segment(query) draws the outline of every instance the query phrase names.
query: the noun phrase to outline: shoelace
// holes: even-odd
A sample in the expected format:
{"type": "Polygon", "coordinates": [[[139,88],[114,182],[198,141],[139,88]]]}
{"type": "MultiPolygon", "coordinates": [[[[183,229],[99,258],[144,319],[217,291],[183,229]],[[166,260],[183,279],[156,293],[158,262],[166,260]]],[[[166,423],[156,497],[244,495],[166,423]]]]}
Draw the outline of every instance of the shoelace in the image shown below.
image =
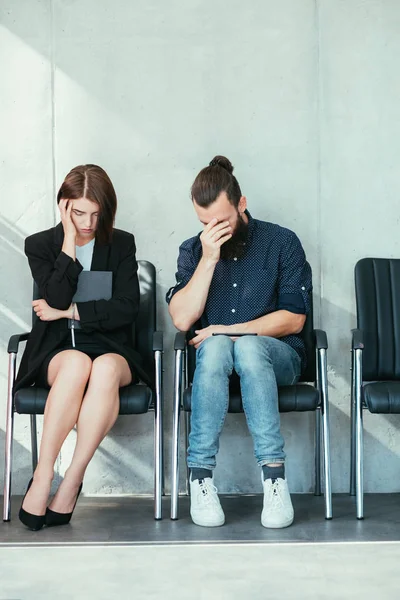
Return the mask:
{"type": "Polygon", "coordinates": [[[212,484],[206,483],[205,480],[199,480],[199,484],[201,496],[202,500],[204,504],[208,504],[214,502],[215,502],[215,497],[218,491],[216,487],[212,484]]]}
{"type": "Polygon", "coordinates": [[[284,505],[280,492],[280,488],[279,483],[277,478],[275,481],[273,481],[269,491],[268,503],[271,509],[277,509],[283,506],[285,506],[284,505]]]}

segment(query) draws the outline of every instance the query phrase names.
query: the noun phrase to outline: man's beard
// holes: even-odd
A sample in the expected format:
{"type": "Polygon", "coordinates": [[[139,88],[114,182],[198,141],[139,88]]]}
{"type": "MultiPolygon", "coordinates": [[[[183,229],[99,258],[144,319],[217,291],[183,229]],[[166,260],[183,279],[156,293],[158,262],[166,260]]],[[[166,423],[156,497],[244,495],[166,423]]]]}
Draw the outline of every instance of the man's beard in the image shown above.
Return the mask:
{"type": "Polygon", "coordinates": [[[245,222],[239,212],[238,217],[237,225],[235,231],[230,239],[221,246],[220,251],[220,258],[230,260],[234,258],[241,258],[245,255],[246,251],[246,245],[248,237],[248,223],[245,222]]]}

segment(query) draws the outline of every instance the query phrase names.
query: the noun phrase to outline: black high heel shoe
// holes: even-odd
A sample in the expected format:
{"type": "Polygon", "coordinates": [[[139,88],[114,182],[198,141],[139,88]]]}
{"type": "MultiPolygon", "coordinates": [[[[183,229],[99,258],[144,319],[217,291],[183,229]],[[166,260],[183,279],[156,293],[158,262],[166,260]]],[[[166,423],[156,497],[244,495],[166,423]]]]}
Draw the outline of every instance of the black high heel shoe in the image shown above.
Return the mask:
{"type": "Polygon", "coordinates": [[[19,518],[22,523],[32,531],[37,531],[41,529],[45,523],[45,514],[41,515],[35,515],[28,512],[21,507],[29,490],[33,482],[33,478],[32,477],[29,483],[24,497],[21,506],[19,513],[19,518]]]}
{"type": "Polygon", "coordinates": [[[60,513],[47,508],[45,518],[45,523],[47,527],[66,525],[70,522],[78,500],[80,494],[82,490],[83,483],[81,483],[78,492],[72,512],[68,513],[60,513]]]}

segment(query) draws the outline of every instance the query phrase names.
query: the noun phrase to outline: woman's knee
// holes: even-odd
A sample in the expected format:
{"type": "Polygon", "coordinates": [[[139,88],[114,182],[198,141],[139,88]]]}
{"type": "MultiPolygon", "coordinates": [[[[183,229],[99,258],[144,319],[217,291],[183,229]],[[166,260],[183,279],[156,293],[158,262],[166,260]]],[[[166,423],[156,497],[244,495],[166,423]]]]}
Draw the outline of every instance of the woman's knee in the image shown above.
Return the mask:
{"type": "Polygon", "coordinates": [[[126,361],[123,357],[115,354],[105,354],[98,357],[93,361],[90,379],[90,383],[110,387],[119,386],[121,381],[125,375],[125,371],[128,369],[126,361]]]}
{"type": "Polygon", "coordinates": [[[90,376],[92,365],[90,357],[83,353],[75,350],[66,350],[56,355],[50,362],[48,369],[48,380],[51,385],[54,383],[55,379],[61,376],[64,377],[68,377],[69,381],[79,383],[79,384],[87,382],[90,376]]]}

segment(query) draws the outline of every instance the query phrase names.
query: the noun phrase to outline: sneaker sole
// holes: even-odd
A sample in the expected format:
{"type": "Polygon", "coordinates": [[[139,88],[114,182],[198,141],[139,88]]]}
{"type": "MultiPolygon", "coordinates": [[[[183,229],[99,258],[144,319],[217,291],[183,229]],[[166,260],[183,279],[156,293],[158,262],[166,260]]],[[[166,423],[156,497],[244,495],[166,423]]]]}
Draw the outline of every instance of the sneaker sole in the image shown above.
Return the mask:
{"type": "Polygon", "coordinates": [[[200,520],[197,520],[191,513],[191,518],[194,524],[204,527],[219,527],[225,524],[225,518],[217,522],[208,522],[204,521],[200,522],[200,520]]]}
{"type": "Polygon", "coordinates": [[[291,517],[293,518],[287,520],[284,522],[279,524],[273,523],[268,523],[268,521],[265,521],[261,520],[261,523],[263,527],[268,528],[277,529],[289,527],[293,522],[295,517],[291,517]]]}

